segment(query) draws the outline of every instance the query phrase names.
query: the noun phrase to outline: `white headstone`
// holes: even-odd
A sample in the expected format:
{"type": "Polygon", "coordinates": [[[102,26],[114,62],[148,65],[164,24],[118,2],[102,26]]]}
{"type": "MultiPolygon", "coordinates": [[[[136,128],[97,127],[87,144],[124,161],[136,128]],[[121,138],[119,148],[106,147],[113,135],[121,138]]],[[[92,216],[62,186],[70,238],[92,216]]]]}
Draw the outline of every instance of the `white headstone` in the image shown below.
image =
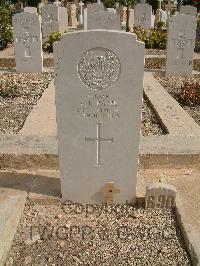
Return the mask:
{"type": "Polygon", "coordinates": [[[163,10],[162,9],[161,17],[161,21],[165,23],[167,23],[168,17],[167,11],[163,10]]]}
{"type": "Polygon", "coordinates": [[[94,3],[92,4],[87,4],[87,8],[84,9],[84,30],[87,30],[88,26],[88,15],[89,17],[92,13],[93,16],[94,12],[105,11],[105,9],[103,3],[94,3]]]}
{"type": "Polygon", "coordinates": [[[112,8],[107,8],[107,11],[111,12],[116,13],[116,9],[112,8]]]}
{"type": "Polygon", "coordinates": [[[16,71],[25,73],[29,72],[33,72],[38,73],[43,71],[43,62],[42,45],[41,24],[40,17],[34,13],[22,12],[15,14],[12,18],[12,22],[14,34],[14,47],[15,51],[16,71]]]}
{"type": "Polygon", "coordinates": [[[84,30],[87,30],[87,8],[84,8],[84,14],[83,12],[84,16],[83,17],[84,21],[83,22],[84,26],[84,30]]]}
{"type": "Polygon", "coordinates": [[[197,15],[197,8],[193,6],[189,5],[184,5],[186,6],[181,5],[180,8],[180,14],[182,14],[194,16],[196,17],[197,15]]]}
{"type": "Polygon", "coordinates": [[[189,76],[192,74],[193,58],[194,49],[195,45],[196,29],[196,18],[192,16],[184,15],[177,15],[173,16],[169,19],[168,26],[168,33],[166,67],[166,76],[189,76]]]}
{"type": "Polygon", "coordinates": [[[24,10],[24,12],[36,13],[37,15],[37,8],[35,7],[25,7],[24,10]]]}
{"type": "Polygon", "coordinates": [[[153,13],[151,16],[151,28],[154,28],[155,22],[155,15],[153,13]]]}
{"type": "Polygon", "coordinates": [[[129,26],[130,30],[133,30],[134,24],[134,9],[129,9],[129,26]]]}
{"type": "Polygon", "coordinates": [[[137,4],[135,7],[134,12],[135,10],[134,18],[135,22],[135,26],[139,26],[144,28],[146,30],[151,28],[152,26],[152,9],[151,5],[147,4],[137,4]]]}
{"type": "Polygon", "coordinates": [[[80,24],[83,24],[83,8],[84,4],[81,0],[79,4],[80,6],[80,24]]]}
{"type": "Polygon", "coordinates": [[[82,31],[65,34],[60,42],[54,45],[54,58],[56,67],[55,74],[56,100],[58,132],[59,152],[61,175],[61,187],[63,199],[84,203],[100,203],[105,202],[105,196],[101,191],[106,184],[113,182],[120,192],[116,194],[114,202],[134,201],[136,197],[136,179],[137,173],[140,129],[141,109],[143,89],[144,54],[144,44],[137,41],[135,34],[116,31],[96,30],[92,31],[82,31]]]}
{"type": "Polygon", "coordinates": [[[42,20],[42,31],[43,37],[47,37],[50,33],[55,32],[61,32],[61,33],[65,32],[66,29],[67,31],[68,23],[68,19],[67,10],[65,7],[61,7],[56,5],[48,4],[41,8],[42,20]]]}
{"type": "Polygon", "coordinates": [[[88,14],[87,19],[87,30],[98,29],[116,30],[120,30],[120,20],[119,16],[115,13],[106,11],[98,11],[100,12],[95,12],[88,14]]]}

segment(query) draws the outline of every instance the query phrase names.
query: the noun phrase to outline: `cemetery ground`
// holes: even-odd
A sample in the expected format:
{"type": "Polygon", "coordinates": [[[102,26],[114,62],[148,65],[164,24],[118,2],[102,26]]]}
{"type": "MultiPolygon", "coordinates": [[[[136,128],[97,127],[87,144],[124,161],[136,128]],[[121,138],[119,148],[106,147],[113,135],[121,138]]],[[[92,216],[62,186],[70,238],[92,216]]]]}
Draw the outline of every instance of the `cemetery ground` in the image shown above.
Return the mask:
{"type": "MultiPolygon", "coordinates": [[[[111,207],[99,212],[99,206],[96,206],[97,211],[86,216],[86,212],[75,214],[71,211],[64,209],[61,201],[57,147],[54,96],[54,87],[51,73],[52,69],[47,68],[44,73],[39,75],[39,80],[35,83],[34,78],[38,78],[38,74],[18,74],[18,79],[12,69],[2,72],[1,86],[7,84],[5,92],[6,100],[1,96],[1,102],[4,106],[8,100],[13,106],[11,118],[15,124],[9,123],[9,129],[2,123],[1,157],[0,188],[1,192],[0,205],[3,219],[0,224],[1,240],[1,249],[0,256],[2,261],[6,261],[6,265],[60,265],[64,262],[68,265],[97,265],[101,262],[105,265],[159,265],[197,265],[199,258],[199,237],[200,219],[199,215],[200,197],[199,170],[200,129],[190,113],[184,110],[162,85],[169,82],[162,77],[162,72],[155,72],[146,70],[144,77],[144,95],[142,133],[140,144],[140,168],[138,173],[137,192],[139,205],[133,206],[121,205],[115,208],[111,207]],[[153,181],[172,184],[177,188],[180,197],[175,210],[148,211],[144,209],[145,186],[153,181]],[[24,114],[23,121],[14,121],[18,115],[16,111],[20,103],[25,104],[18,110],[24,114]],[[11,78],[15,77],[15,88],[10,90],[11,78]],[[31,79],[32,86],[27,91],[27,81],[31,79]],[[30,228],[36,229],[31,237],[30,228]],[[161,83],[153,76],[158,76],[162,81],[161,83]],[[10,97],[13,91],[16,97],[10,97]],[[41,236],[42,232],[48,234],[41,236]],[[7,135],[11,132],[16,134],[7,135]]],[[[83,206],[70,205],[78,211],[87,207],[83,206]]],[[[7,115],[6,112],[0,115],[7,115]]]]}
{"type": "MultiPolygon", "coordinates": [[[[0,129],[1,133],[0,150],[0,211],[1,215],[0,224],[0,266],[6,261],[6,265],[182,265],[200,265],[200,182],[199,178],[200,170],[200,122],[198,105],[184,105],[179,98],[179,93],[183,78],[164,78],[162,69],[165,65],[165,53],[161,50],[146,50],[146,55],[144,79],[144,91],[141,128],[139,169],[137,183],[137,204],[133,206],[125,204],[116,206],[86,205],[71,204],[67,207],[61,202],[60,181],[60,173],[58,163],[57,134],[55,102],[55,90],[53,82],[53,62],[51,54],[45,54],[44,59],[45,70],[43,74],[16,74],[13,47],[0,52],[0,84],[1,88],[0,95],[0,129]],[[178,194],[175,210],[144,210],[145,187],[152,181],[175,185],[178,194]]],[[[199,72],[200,59],[199,55],[195,54],[193,78],[199,80],[199,72]]]]}

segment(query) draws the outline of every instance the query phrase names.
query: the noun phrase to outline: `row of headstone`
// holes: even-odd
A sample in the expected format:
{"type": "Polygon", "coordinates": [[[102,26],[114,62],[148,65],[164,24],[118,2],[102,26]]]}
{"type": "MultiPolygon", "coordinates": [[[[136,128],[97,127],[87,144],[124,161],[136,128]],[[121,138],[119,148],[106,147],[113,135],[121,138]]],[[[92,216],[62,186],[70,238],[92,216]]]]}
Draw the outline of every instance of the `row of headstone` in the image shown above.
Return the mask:
{"type": "MultiPolygon", "coordinates": [[[[61,7],[57,5],[47,4],[49,5],[43,5],[41,8],[42,24],[41,22],[42,29],[42,33],[43,37],[46,37],[52,32],[58,31],[62,33],[66,31],[68,27],[68,18],[67,9],[63,7],[61,7]]],[[[24,10],[25,13],[33,13],[37,14],[37,8],[33,7],[25,7],[24,10]]]]}

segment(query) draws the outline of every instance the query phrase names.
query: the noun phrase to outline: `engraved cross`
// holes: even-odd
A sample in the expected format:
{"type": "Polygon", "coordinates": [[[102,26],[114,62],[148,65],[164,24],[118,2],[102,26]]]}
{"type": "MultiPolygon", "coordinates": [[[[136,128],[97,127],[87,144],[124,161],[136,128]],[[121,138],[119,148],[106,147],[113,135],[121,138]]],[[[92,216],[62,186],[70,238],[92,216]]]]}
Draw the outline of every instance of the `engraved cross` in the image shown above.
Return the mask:
{"type": "Polygon", "coordinates": [[[85,137],[85,141],[87,142],[88,141],[96,141],[97,147],[97,165],[100,165],[98,166],[102,165],[101,162],[101,142],[109,142],[113,143],[113,137],[111,138],[102,138],[101,135],[101,123],[97,123],[97,136],[98,137],[94,138],[85,137]]]}
{"type": "Polygon", "coordinates": [[[184,57],[184,48],[188,45],[192,45],[192,41],[193,43],[192,39],[187,39],[185,35],[185,31],[179,31],[179,37],[176,39],[172,39],[173,44],[175,44],[178,48],[181,54],[181,59],[185,58],[184,57]]]}
{"type": "Polygon", "coordinates": [[[53,31],[53,27],[52,29],[53,26],[53,22],[54,23],[58,21],[52,17],[54,16],[52,14],[48,14],[47,19],[46,18],[45,23],[50,27],[50,31],[53,31]]]}
{"type": "Polygon", "coordinates": [[[25,50],[25,57],[31,57],[31,44],[35,42],[38,42],[38,37],[36,36],[32,36],[29,31],[25,31],[24,36],[25,37],[16,37],[16,42],[22,42],[24,44],[25,50]]]}

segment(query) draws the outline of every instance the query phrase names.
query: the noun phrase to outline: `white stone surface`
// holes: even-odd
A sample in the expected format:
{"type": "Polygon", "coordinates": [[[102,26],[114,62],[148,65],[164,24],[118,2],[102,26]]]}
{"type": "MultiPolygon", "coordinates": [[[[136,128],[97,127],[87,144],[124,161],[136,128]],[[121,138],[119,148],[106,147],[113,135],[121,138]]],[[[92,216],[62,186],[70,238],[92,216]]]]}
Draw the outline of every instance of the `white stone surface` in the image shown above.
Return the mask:
{"type": "Polygon", "coordinates": [[[80,24],[83,24],[83,10],[84,4],[81,0],[79,4],[80,8],[80,13],[79,20],[80,24]]]}
{"type": "Polygon", "coordinates": [[[167,54],[166,63],[166,76],[192,76],[193,57],[195,44],[196,32],[196,27],[197,23],[195,17],[186,15],[177,15],[173,16],[169,19],[168,28],[167,54]]]}
{"type": "Polygon", "coordinates": [[[148,28],[149,30],[152,26],[152,9],[151,5],[147,4],[137,4],[134,9],[135,11],[134,20],[135,18],[135,24],[136,26],[140,26],[147,30],[148,28]]]}
{"type": "Polygon", "coordinates": [[[103,4],[103,3],[98,4],[100,3],[94,3],[92,4],[87,4],[87,8],[88,12],[93,12],[104,11],[105,9],[104,5],[103,4]]]}
{"type": "Polygon", "coordinates": [[[25,7],[24,10],[24,12],[36,13],[37,15],[37,8],[35,7],[25,7]]]}
{"type": "Polygon", "coordinates": [[[68,25],[68,19],[67,10],[65,7],[61,7],[56,5],[55,5],[50,4],[46,5],[41,8],[42,20],[42,31],[43,37],[47,37],[51,32],[55,32],[60,31],[58,32],[64,33],[66,29],[67,31],[68,25]]]}
{"type": "Polygon", "coordinates": [[[134,34],[116,31],[95,30],[64,34],[61,42],[54,45],[56,99],[59,151],[61,175],[61,187],[63,199],[84,203],[100,203],[105,202],[105,197],[100,190],[109,182],[114,182],[116,187],[120,189],[120,193],[116,194],[114,202],[136,201],[136,182],[138,163],[138,157],[141,111],[143,88],[144,56],[144,44],[137,41],[134,34]]]}
{"type": "Polygon", "coordinates": [[[22,12],[15,14],[12,18],[12,22],[14,34],[14,47],[15,51],[16,71],[19,72],[35,72],[37,73],[42,72],[43,68],[42,39],[41,30],[41,21],[39,16],[34,13],[22,12]]]}
{"type": "Polygon", "coordinates": [[[163,10],[162,9],[161,17],[161,21],[165,23],[167,23],[168,17],[167,11],[163,10]]]}
{"type": "Polygon", "coordinates": [[[151,17],[151,28],[154,28],[155,20],[155,15],[152,14],[151,17]]]}
{"type": "Polygon", "coordinates": [[[184,5],[186,6],[181,5],[180,8],[180,14],[182,14],[194,16],[196,17],[197,15],[197,8],[193,6],[189,5],[184,5]]]}
{"type": "Polygon", "coordinates": [[[84,30],[87,30],[87,8],[84,8],[83,15],[83,20],[84,30]]]}
{"type": "Polygon", "coordinates": [[[98,11],[100,12],[95,12],[88,14],[87,19],[87,30],[97,29],[116,30],[120,30],[120,19],[118,14],[112,12],[104,11],[98,11]]]}
{"type": "Polygon", "coordinates": [[[129,12],[129,26],[130,30],[133,30],[134,24],[134,9],[130,9],[129,12]]]}
{"type": "Polygon", "coordinates": [[[175,206],[176,192],[177,194],[175,187],[169,184],[161,183],[150,183],[152,184],[148,185],[146,189],[145,206],[146,209],[169,209],[174,207],[175,206]]]}
{"type": "Polygon", "coordinates": [[[104,7],[103,3],[95,3],[91,4],[87,4],[87,8],[84,9],[84,30],[88,30],[88,15],[89,17],[94,15],[94,13],[102,11],[105,11],[105,7],[104,7]]]}
{"type": "Polygon", "coordinates": [[[111,12],[116,13],[116,9],[114,8],[107,8],[107,11],[111,12]]]}

